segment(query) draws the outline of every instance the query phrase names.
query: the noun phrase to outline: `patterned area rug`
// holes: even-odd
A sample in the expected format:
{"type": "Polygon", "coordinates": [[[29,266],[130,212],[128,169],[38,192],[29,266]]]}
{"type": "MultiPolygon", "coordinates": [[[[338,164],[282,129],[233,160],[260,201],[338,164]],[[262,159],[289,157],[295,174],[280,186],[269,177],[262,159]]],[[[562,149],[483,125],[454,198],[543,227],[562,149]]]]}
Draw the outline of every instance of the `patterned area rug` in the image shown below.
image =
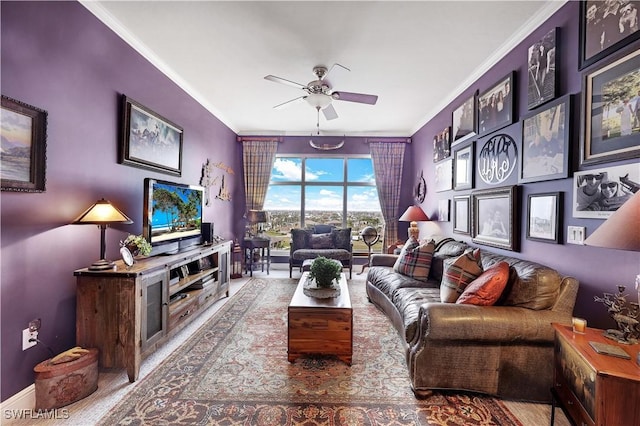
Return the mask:
{"type": "Polygon", "coordinates": [[[303,357],[290,364],[287,360],[287,307],[297,284],[297,280],[281,279],[252,279],[186,342],[145,378],[115,407],[101,420],[100,424],[209,425],[522,425],[498,399],[474,394],[437,392],[423,401],[415,398],[410,388],[407,368],[399,337],[385,316],[367,301],[363,280],[355,280],[348,282],[354,314],[354,351],[352,367],[332,357],[303,357]]]}

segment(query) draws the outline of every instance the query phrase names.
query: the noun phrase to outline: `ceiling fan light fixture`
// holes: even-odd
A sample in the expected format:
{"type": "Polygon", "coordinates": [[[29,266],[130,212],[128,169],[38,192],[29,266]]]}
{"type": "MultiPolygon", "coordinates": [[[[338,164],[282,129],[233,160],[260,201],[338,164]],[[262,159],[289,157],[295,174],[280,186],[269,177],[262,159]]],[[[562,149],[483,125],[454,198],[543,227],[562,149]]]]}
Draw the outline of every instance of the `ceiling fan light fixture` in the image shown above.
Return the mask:
{"type": "Polygon", "coordinates": [[[328,95],[317,93],[311,93],[304,98],[312,107],[317,108],[323,109],[329,105],[332,101],[332,97],[328,95]]]}

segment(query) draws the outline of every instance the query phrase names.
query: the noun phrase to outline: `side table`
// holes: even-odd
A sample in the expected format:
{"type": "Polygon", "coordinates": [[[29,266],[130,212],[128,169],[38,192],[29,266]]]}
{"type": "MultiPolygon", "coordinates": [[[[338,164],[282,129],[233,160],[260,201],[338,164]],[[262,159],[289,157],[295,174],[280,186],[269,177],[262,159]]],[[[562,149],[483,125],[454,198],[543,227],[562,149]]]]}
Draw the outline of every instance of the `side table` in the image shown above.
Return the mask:
{"type": "Polygon", "coordinates": [[[554,356],[554,379],[552,393],[551,425],[553,425],[556,402],[561,407],[569,419],[576,425],[603,426],[607,425],[630,426],[640,424],[640,367],[636,362],[640,345],[623,345],[602,336],[603,330],[587,328],[584,334],[574,333],[571,327],[559,324],[553,324],[555,331],[554,356]],[[590,345],[590,341],[603,343],[620,347],[632,358],[628,360],[617,357],[597,353],[590,345]]]}
{"type": "Polygon", "coordinates": [[[260,259],[258,263],[261,265],[261,269],[264,273],[265,265],[266,264],[267,275],[269,274],[270,262],[271,262],[270,255],[270,246],[271,242],[270,238],[264,237],[252,237],[248,238],[244,238],[243,242],[245,257],[245,273],[249,272],[250,276],[253,276],[253,267],[256,263],[253,256],[257,253],[260,259]]]}

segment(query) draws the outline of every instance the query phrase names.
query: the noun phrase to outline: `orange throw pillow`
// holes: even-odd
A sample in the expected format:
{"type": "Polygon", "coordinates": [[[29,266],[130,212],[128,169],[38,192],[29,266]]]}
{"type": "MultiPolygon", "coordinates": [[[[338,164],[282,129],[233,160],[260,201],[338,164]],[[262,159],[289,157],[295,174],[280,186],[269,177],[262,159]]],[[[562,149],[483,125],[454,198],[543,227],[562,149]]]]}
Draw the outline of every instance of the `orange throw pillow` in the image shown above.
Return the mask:
{"type": "Polygon", "coordinates": [[[470,304],[482,306],[488,306],[493,305],[497,302],[505,288],[509,277],[509,263],[501,261],[487,269],[476,279],[467,286],[456,302],[459,304],[470,304]]]}

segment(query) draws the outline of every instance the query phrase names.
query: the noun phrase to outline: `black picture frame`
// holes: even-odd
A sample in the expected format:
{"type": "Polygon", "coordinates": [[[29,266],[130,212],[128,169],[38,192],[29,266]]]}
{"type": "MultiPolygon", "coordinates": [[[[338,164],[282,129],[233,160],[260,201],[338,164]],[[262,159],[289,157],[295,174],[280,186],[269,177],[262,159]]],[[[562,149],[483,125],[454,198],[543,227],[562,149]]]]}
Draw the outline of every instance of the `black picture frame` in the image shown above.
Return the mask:
{"type": "Polygon", "coordinates": [[[47,111],[3,95],[1,99],[0,130],[2,138],[2,148],[0,156],[0,185],[2,191],[26,192],[44,192],[46,188],[46,158],[47,136],[47,111]]]}
{"type": "Polygon", "coordinates": [[[509,125],[515,122],[515,74],[515,70],[509,73],[483,92],[479,94],[477,103],[478,131],[478,135],[486,135],[509,125]]]}
{"type": "Polygon", "coordinates": [[[640,49],[620,58],[609,61],[599,68],[584,75],[582,95],[582,113],[580,166],[640,157],[640,120],[640,109],[633,111],[636,106],[640,106],[640,49]]]}
{"type": "Polygon", "coordinates": [[[454,156],[454,190],[461,190],[472,189],[474,186],[474,171],[475,149],[475,140],[469,145],[455,151],[454,156]]]}
{"type": "Polygon", "coordinates": [[[433,159],[434,163],[441,161],[451,156],[451,141],[450,139],[451,131],[450,127],[446,127],[443,131],[439,132],[434,138],[433,143],[433,159]]]}
{"type": "Polygon", "coordinates": [[[183,128],[127,96],[122,95],[122,120],[118,162],[122,164],[177,176],[181,176],[182,164],[183,128]]]}
{"type": "Polygon", "coordinates": [[[450,190],[452,189],[453,171],[453,161],[451,157],[436,164],[435,165],[435,191],[440,192],[450,190]]]}
{"type": "Polygon", "coordinates": [[[514,251],[519,249],[519,223],[520,218],[518,212],[518,185],[473,191],[471,195],[472,199],[472,240],[476,243],[514,251]]]}
{"type": "Polygon", "coordinates": [[[451,146],[453,146],[475,136],[477,133],[477,107],[478,91],[476,90],[473,95],[466,100],[457,108],[452,113],[452,137],[451,146]]]}
{"type": "Polygon", "coordinates": [[[526,183],[567,178],[569,174],[570,147],[573,145],[571,136],[573,111],[575,99],[575,95],[566,95],[548,103],[529,114],[522,121],[522,146],[520,152],[518,183],[526,183]]]}
{"type": "Polygon", "coordinates": [[[541,105],[557,97],[558,88],[558,79],[556,78],[557,62],[560,56],[557,52],[559,29],[556,27],[547,32],[542,38],[529,47],[528,52],[528,74],[527,97],[527,106],[529,110],[541,105]]]}
{"type": "Polygon", "coordinates": [[[448,199],[442,199],[438,200],[438,221],[443,222],[449,222],[450,220],[450,200],[448,199]]]}
{"type": "Polygon", "coordinates": [[[580,1],[579,22],[579,70],[583,70],[633,42],[640,39],[640,32],[637,26],[637,20],[634,29],[629,23],[630,19],[625,19],[626,13],[633,14],[633,9],[636,9],[635,13],[640,17],[640,1],[630,1],[623,6],[618,2],[605,2],[598,0],[596,1],[580,1]],[[610,7],[616,7],[615,13],[611,13],[610,7]],[[621,23],[624,30],[620,32],[621,23]]]}
{"type": "Polygon", "coordinates": [[[605,219],[609,217],[636,192],[640,191],[640,167],[637,161],[633,163],[575,172],[573,178],[573,208],[572,213],[574,218],[605,219]]]}
{"type": "Polygon", "coordinates": [[[471,231],[470,213],[471,199],[470,195],[453,196],[453,232],[459,234],[466,235],[470,235],[471,231]]]}
{"type": "Polygon", "coordinates": [[[547,193],[529,194],[527,202],[527,220],[526,239],[535,241],[559,244],[561,237],[561,233],[562,227],[560,221],[562,214],[562,192],[549,192],[547,193]]]}

